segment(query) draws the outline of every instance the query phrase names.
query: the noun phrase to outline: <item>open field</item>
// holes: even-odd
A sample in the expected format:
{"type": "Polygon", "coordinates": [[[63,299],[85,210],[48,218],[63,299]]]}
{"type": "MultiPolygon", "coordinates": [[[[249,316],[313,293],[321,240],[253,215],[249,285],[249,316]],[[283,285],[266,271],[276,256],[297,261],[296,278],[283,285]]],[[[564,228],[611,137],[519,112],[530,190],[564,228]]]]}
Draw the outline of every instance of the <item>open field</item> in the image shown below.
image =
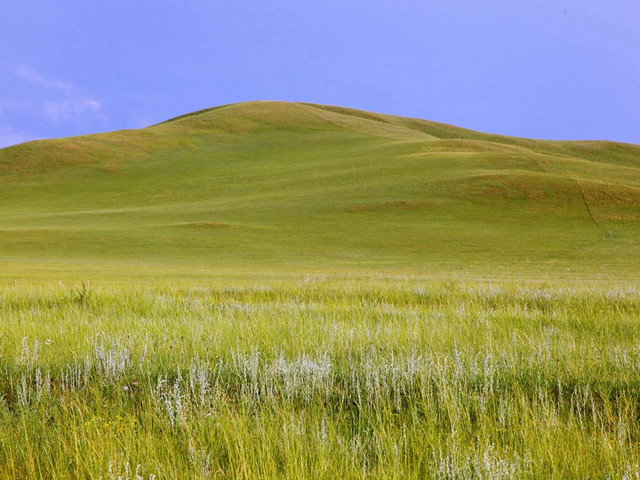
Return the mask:
{"type": "Polygon", "coordinates": [[[311,276],[259,283],[221,282],[204,287],[97,287],[74,285],[3,288],[0,305],[0,478],[635,478],[639,475],[640,441],[640,291],[638,283],[606,288],[583,285],[459,282],[434,283],[404,279],[359,279],[311,276]]]}
{"type": "Polygon", "coordinates": [[[317,105],[275,102],[250,102],[199,112],[145,129],[28,143],[0,150],[0,264],[3,277],[10,280],[26,277],[54,281],[66,271],[69,279],[87,279],[114,270],[116,278],[143,276],[147,270],[180,278],[194,270],[196,277],[226,273],[377,272],[430,275],[434,270],[482,276],[557,274],[581,277],[632,278],[637,274],[640,251],[640,146],[604,142],[549,142],[488,135],[437,123],[317,105]]]}
{"type": "Polygon", "coordinates": [[[145,129],[29,143],[0,150],[0,478],[118,479],[211,478],[371,479],[639,478],[640,470],[640,146],[602,142],[557,142],[501,137],[429,122],[319,105],[255,102],[200,111],[145,129]]]}

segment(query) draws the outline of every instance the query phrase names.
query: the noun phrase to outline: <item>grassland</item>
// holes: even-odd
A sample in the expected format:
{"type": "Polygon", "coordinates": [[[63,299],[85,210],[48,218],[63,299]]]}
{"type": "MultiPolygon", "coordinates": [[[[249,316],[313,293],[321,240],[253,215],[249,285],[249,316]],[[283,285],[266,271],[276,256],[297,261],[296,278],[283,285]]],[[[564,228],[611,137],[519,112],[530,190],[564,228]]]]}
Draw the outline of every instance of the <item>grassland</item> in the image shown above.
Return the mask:
{"type": "Polygon", "coordinates": [[[434,283],[406,280],[303,277],[254,285],[222,281],[204,288],[176,287],[99,288],[72,286],[4,288],[0,305],[0,478],[421,478],[636,478],[640,472],[640,375],[640,294],[637,283],[621,289],[542,284],[434,283]]]}
{"type": "Polygon", "coordinates": [[[550,142],[483,134],[436,123],[319,105],[255,101],[196,112],[146,129],[29,143],[0,150],[0,478],[146,480],[172,478],[375,479],[639,478],[640,469],[640,147],[606,142],[550,142]]]}
{"type": "Polygon", "coordinates": [[[640,248],[640,147],[606,142],[547,142],[487,135],[436,123],[316,105],[254,101],[200,112],[145,129],[31,143],[0,150],[0,255],[5,279],[36,278],[50,280],[52,271],[71,280],[97,278],[112,270],[116,279],[152,271],[178,277],[193,271],[195,278],[220,273],[380,272],[428,275],[437,272],[503,277],[511,274],[614,278],[636,275],[640,248]]]}

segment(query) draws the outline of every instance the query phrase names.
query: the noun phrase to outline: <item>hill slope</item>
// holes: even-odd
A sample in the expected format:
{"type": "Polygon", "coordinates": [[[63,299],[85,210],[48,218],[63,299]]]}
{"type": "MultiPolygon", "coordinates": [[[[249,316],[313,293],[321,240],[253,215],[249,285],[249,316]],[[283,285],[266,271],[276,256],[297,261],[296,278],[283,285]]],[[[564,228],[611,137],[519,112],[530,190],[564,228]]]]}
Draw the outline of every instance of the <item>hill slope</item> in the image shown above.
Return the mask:
{"type": "Polygon", "coordinates": [[[108,264],[117,272],[166,271],[185,273],[226,270],[291,270],[295,271],[386,270],[429,273],[434,270],[469,269],[486,274],[496,270],[565,272],[568,268],[585,274],[635,275],[640,257],[640,146],[603,142],[558,142],[531,140],[490,135],[426,121],[310,104],[274,102],[252,102],[225,106],[190,114],[144,129],[28,143],[0,150],[0,261],[11,276],[33,269],[104,269],[108,264]]]}

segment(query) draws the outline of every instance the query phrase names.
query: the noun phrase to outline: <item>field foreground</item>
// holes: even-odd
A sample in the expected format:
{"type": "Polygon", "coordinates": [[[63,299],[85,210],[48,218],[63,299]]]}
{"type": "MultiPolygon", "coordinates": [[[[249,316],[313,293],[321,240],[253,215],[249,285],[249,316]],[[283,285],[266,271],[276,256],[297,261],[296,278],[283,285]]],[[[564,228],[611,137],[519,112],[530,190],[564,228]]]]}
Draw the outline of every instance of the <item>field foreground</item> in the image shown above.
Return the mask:
{"type": "Polygon", "coordinates": [[[0,478],[94,478],[98,479],[231,478],[637,478],[640,473],[640,290],[637,284],[613,285],[458,282],[430,282],[409,279],[312,277],[256,282],[215,282],[203,287],[72,285],[4,287],[0,299],[0,478]]]}

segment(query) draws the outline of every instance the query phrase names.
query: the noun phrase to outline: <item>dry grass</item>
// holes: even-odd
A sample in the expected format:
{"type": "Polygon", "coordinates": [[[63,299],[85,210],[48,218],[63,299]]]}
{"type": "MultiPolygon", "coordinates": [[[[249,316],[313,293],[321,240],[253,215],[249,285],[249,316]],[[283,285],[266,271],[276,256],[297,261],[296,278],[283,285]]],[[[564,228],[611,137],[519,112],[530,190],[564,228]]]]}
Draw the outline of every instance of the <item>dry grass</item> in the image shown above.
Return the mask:
{"type": "Polygon", "coordinates": [[[308,277],[284,280],[263,279],[243,284],[224,281],[204,287],[97,285],[4,288],[0,310],[0,478],[422,478],[456,479],[549,478],[634,478],[639,472],[638,394],[640,293],[635,285],[601,286],[545,284],[428,283],[411,278],[308,277]]]}

